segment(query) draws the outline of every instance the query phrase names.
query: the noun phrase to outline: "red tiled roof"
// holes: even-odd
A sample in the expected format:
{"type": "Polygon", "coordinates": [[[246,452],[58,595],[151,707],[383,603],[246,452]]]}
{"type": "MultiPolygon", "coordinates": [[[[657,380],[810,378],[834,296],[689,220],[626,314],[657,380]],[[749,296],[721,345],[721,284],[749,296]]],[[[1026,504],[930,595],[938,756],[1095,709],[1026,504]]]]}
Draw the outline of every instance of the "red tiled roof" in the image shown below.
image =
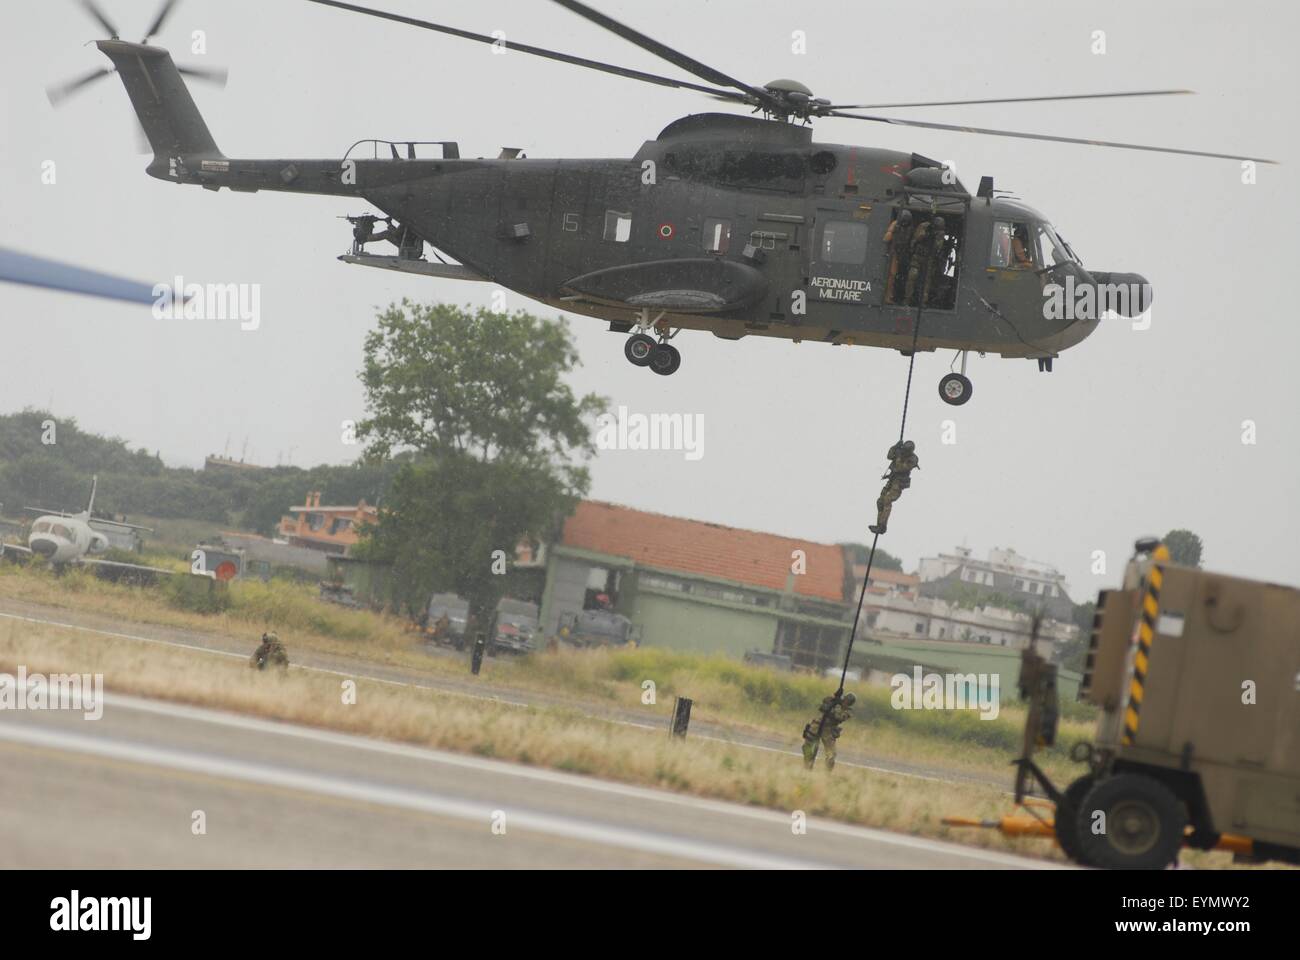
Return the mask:
{"type": "Polygon", "coordinates": [[[794,590],[801,595],[843,602],[844,555],[840,547],[636,510],[618,505],[595,501],[582,501],[565,523],[561,537],[563,545],[630,559],[639,565],[712,577],[783,592],[796,549],[805,551],[806,573],[794,577],[794,590]]]}
{"type": "MultiPolygon", "coordinates": [[[[919,576],[915,574],[906,574],[902,572],[873,567],[870,580],[878,582],[897,584],[907,586],[912,586],[919,583],[919,576]]],[[[854,564],[854,574],[856,581],[860,584],[866,569],[865,564],[854,564]]]]}

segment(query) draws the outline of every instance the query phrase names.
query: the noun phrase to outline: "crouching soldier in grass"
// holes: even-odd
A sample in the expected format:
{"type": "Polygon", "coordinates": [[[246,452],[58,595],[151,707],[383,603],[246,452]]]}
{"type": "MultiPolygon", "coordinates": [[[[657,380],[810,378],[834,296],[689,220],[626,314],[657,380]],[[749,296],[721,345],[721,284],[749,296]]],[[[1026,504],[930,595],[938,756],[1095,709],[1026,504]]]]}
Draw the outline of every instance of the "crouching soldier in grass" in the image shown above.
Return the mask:
{"type": "Polygon", "coordinates": [[[819,715],[806,725],[803,732],[803,754],[806,766],[812,770],[818,751],[819,742],[824,753],[827,771],[833,770],[836,758],[836,742],[841,734],[843,724],[851,717],[856,698],[854,694],[840,691],[833,696],[824,698],[819,709],[819,715]]]}
{"type": "Polygon", "coordinates": [[[261,643],[250,659],[250,666],[259,669],[264,669],[268,665],[275,666],[284,669],[288,667],[289,663],[286,649],[275,632],[262,634],[261,643]]]}

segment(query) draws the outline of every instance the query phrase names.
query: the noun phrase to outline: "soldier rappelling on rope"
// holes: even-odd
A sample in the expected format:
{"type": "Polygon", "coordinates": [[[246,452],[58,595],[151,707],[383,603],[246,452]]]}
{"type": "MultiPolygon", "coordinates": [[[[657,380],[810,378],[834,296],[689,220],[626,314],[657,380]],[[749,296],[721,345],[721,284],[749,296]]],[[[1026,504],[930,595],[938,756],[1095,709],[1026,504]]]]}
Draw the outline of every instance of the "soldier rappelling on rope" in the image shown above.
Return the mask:
{"type": "Polygon", "coordinates": [[[819,744],[823,748],[827,772],[833,770],[836,758],[836,743],[842,732],[843,724],[851,717],[856,698],[853,693],[844,693],[841,688],[835,695],[823,698],[819,711],[819,716],[806,725],[803,732],[803,754],[806,766],[810,769],[814,766],[819,744]]]}
{"type": "Polygon", "coordinates": [[[878,535],[885,533],[893,504],[911,484],[910,472],[919,468],[919,461],[914,452],[915,446],[911,440],[895,443],[886,454],[891,463],[889,469],[882,477],[886,482],[877,501],[878,515],[877,523],[869,527],[871,532],[878,535]]]}

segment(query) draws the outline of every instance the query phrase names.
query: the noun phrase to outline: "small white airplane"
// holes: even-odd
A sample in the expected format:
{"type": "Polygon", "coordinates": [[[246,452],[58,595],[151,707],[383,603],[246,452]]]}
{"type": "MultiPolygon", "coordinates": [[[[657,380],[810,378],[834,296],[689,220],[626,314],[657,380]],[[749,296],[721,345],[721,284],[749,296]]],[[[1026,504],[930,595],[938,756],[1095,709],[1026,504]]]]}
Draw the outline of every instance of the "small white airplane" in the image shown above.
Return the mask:
{"type": "Polygon", "coordinates": [[[40,514],[30,528],[27,546],[0,543],[0,555],[10,552],[41,557],[56,567],[71,563],[85,563],[123,571],[136,571],[154,574],[168,574],[172,572],[165,569],[99,559],[92,556],[107,551],[110,545],[108,538],[98,527],[128,528],[152,532],[152,528],[123,522],[92,518],[93,505],[97,488],[97,476],[92,479],[90,500],[85,510],[76,514],[36,507],[24,507],[25,510],[40,514]]]}

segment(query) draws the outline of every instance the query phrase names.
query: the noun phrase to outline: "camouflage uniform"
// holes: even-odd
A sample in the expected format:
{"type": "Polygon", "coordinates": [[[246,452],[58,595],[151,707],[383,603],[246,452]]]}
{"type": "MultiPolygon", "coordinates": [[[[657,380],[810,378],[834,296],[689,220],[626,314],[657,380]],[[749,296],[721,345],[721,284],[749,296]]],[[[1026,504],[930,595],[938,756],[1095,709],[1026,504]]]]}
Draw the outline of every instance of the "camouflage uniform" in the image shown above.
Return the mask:
{"type": "Polygon", "coordinates": [[[825,758],[827,770],[833,770],[836,758],[836,742],[842,732],[842,725],[851,718],[853,706],[856,700],[855,695],[851,693],[842,696],[838,694],[832,697],[825,697],[822,701],[818,716],[805,726],[803,733],[803,754],[806,766],[810,769],[814,766],[819,741],[825,758]]]}
{"type": "Polygon", "coordinates": [[[285,668],[289,665],[286,649],[276,634],[272,632],[263,634],[261,643],[250,659],[250,665],[255,668],[262,669],[269,665],[285,668]]]}
{"type": "Polygon", "coordinates": [[[887,481],[877,501],[878,513],[877,523],[868,527],[873,534],[882,534],[886,532],[888,520],[893,504],[910,485],[910,472],[914,469],[919,469],[919,461],[914,452],[914,443],[910,441],[897,443],[888,450],[887,456],[891,462],[889,471],[881,477],[887,481]]]}
{"type": "Polygon", "coordinates": [[[932,220],[917,227],[912,236],[910,260],[906,283],[904,301],[910,305],[917,305],[919,296],[923,295],[928,299],[936,272],[942,269],[941,257],[945,257],[947,234],[943,218],[936,216],[932,220]],[[924,289],[918,292],[916,287],[923,269],[925,273],[924,289]]]}
{"type": "Polygon", "coordinates": [[[886,287],[885,303],[897,302],[901,279],[907,277],[911,258],[911,244],[915,228],[910,211],[903,210],[890,225],[883,237],[891,256],[886,287]]]}

